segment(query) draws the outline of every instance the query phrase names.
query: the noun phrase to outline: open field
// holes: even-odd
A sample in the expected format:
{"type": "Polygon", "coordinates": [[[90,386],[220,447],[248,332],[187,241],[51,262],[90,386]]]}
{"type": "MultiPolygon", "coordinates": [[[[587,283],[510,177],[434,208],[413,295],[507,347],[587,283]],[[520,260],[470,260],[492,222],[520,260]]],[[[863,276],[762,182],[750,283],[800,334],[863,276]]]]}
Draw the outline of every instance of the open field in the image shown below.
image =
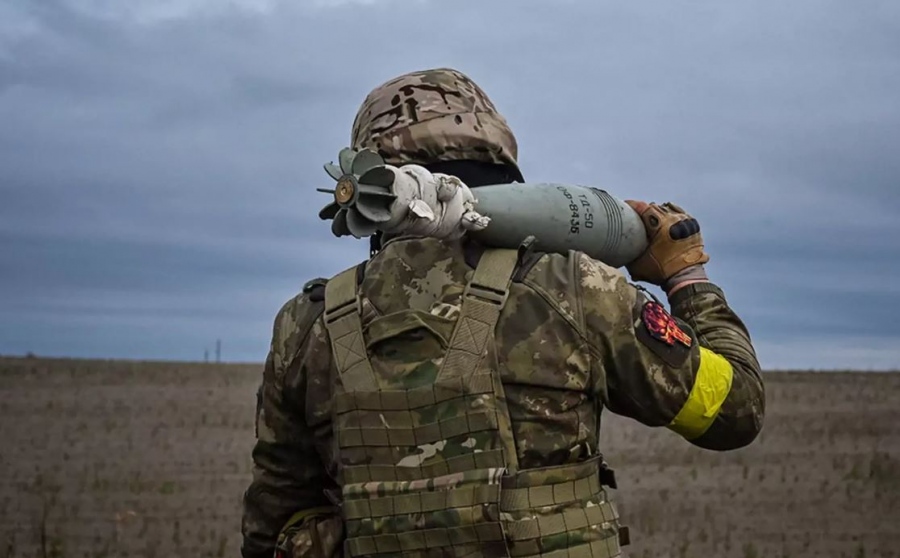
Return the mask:
{"type": "MultiPolygon", "coordinates": [[[[240,500],[249,478],[255,396],[260,366],[0,358],[0,557],[238,556],[240,500]]],[[[767,378],[768,414],[763,434],[752,447],[727,454],[696,449],[665,430],[651,430],[612,415],[605,419],[603,441],[621,487],[614,495],[633,536],[629,556],[717,557],[900,556],[900,374],[830,373],[769,373],[767,378]]]]}

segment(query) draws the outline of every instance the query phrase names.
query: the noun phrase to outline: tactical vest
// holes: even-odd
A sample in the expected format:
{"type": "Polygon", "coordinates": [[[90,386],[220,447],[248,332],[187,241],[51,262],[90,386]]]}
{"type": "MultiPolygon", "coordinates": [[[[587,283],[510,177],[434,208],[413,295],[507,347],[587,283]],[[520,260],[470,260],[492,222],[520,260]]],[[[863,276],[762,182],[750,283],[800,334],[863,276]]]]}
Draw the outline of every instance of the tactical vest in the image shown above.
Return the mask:
{"type": "Polygon", "coordinates": [[[601,458],[561,466],[520,470],[495,349],[494,331],[506,301],[518,258],[516,250],[487,250],[464,290],[458,318],[454,321],[412,308],[377,317],[362,330],[362,302],[355,269],[347,270],[327,283],[325,291],[325,322],[339,379],[335,384],[333,423],[346,533],[345,556],[429,556],[599,558],[619,556],[618,516],[600,483],[601,458]],[[371,359],[367,345],[416,329],[441,342],[417,343],[393,358],[371,359]],[[397,377],[398,366],[410,374],[397,377]]]}

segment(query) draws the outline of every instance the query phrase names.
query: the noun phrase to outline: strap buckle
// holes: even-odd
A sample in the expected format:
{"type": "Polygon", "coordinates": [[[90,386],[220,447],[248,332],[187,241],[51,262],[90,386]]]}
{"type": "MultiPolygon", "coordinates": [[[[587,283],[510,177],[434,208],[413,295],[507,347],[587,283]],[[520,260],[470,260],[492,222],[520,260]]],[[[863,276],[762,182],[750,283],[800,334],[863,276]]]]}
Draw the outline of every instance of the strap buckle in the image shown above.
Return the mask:
{"type": "Polygon", "coordinates": [[[355,313],[358,315],[362,315],[362,298],[357,294],[353,299],[342,304],[338,305],[333,308],[326,308],[323,315],[325,323],[329,325],[351,314],[355,313]]]}
{"type": "Polygon", "coordinates": [[[498,306],[502,307],[508,298],[509,294],[508,290],[501,291],[481,285],[473,283],[468,283],[464,289],[463,294],[463,298],[470,298],[498,306]]]}

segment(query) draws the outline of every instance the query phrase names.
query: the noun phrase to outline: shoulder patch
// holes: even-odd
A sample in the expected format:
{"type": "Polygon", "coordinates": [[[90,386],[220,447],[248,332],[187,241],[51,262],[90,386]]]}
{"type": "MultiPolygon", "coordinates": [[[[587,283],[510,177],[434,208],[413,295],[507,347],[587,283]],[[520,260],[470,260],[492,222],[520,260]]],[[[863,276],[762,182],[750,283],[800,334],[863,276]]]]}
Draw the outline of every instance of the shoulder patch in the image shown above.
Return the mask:
{"type": "Polygon", "coordinates": [[[672,366],[681,366],[689,356],[693,340],[680,326],[675,318],[668,313],[663,305],[655,301],[647,301],[641,309],[639,319],[640,323],[637,332],[638,339],[665,362],[672,366]]]}
{"type": "Polygon", "coordinates": [[[317,278],[307,282],[302,289],[302,293],[309,295],[309,299],[314,302],[319,302],[324,300],[324,292],[326,284],[328,280],[324,278],[317,278]]]}
{"type": "Polygon", "coordinates": [[[692,345],[692,338],[682,331],[675,320],[665,309],[662,305],[656,302],[648,302],[642,309],[641,317],[642,323],[652,337],[661,341],[670,346],[680,343],[688,348],[692,345]]]}

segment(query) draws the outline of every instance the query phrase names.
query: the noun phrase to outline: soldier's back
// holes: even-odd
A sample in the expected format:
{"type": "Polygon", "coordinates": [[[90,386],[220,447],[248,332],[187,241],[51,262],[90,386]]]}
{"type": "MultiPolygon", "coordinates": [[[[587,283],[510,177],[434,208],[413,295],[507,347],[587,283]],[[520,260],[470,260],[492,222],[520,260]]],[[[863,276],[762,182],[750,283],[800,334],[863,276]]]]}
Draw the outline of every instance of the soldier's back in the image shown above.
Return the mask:
{"type": "Polygon", "coordinates": [[[474,244],[409,237],[388,242],[366,265],[332,279],[322,326],[328,330],[338,376],[328,404],[321,400],[320,418],[330,404],[334,436],[331,469],[340,473],[348,532],[347,552],[352,555],[401,552],[428,555],[532,555],[575,548],[599,555],[618,555],[616,515],[601,485],[602,462],[597,449],[598,402],[592,391],[592,355],[585,338],[579,300],[578,257],[528,252],[499,256],[474,244]],[[495,291],[509,289],[498,316],[489,319],[492,304],[482,304],[465,295],[477,270],[500,266],[510,260],[507,282],[497,280],[495,270],[483,272],[482,277],[493,277],[495,291]],[[354,325],[352,305],[358,305],[359,325],[354,325]],[[358,298],[353,302],[348,285],[351,280],[358,298]]]}

